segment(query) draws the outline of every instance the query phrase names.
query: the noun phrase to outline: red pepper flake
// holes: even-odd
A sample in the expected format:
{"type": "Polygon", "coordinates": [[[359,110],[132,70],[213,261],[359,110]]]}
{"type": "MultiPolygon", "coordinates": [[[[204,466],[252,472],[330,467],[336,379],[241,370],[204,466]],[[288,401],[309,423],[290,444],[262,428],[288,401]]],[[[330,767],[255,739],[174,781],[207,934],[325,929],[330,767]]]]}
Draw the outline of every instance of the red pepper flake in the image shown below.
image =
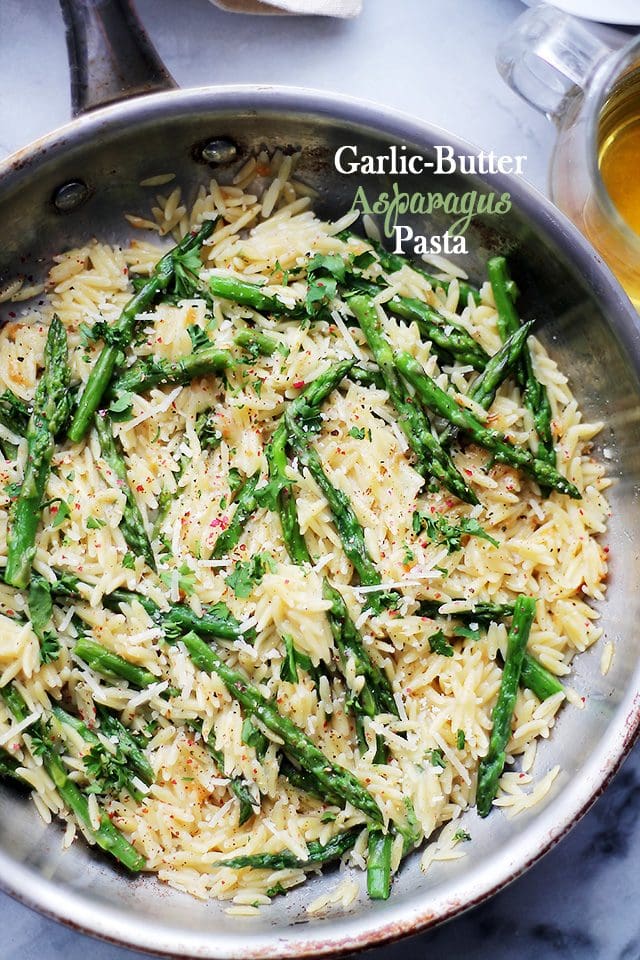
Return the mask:
{"type": "Polygon", "coordinates": [[[305,381],[303,380],[298,380],[293,383],[293,387],[296,389],[302,389],[305,385],[305,381]]]}
{"type": "Polygon", "coordinates": [[[138,484],[136,487],[137,492],[144,492],[144,487],[142,484],[138,484]]]}

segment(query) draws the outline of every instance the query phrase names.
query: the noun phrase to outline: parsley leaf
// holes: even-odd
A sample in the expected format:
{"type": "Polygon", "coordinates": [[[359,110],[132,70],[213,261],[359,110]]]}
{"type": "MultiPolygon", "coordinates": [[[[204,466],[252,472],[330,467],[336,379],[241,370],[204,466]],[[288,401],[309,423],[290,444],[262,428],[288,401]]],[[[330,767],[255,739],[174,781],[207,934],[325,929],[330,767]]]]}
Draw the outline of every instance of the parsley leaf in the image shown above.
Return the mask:
{"type": "Polygon", "coordinates": [[[53,528],[58,528],[70,514],[70,506],[63,500],[56,497],[56,500],[50,501],[50,505],[54,503],[58,503],[58,506],[52,521],[53,528]]]}
{"type": "Polygon", "coordinates": [[[122,565],[126,568],[131,570],[135,569],[135,556],[131,552],[127,552],[124,556],[122,560],[122,565]]]}
{"type": "Polygon", "coordinates": [[[454,654],[454,649],[444,636],[442,630],[439,630],[429,637],[429,644],[431,652],[442,655],[446,657],[452,657],[454,654]]]}
{"type": "Polygon", "coordinates": [[[239,599],[245,599],[249,597],[255,585],[259,584],[267,571],[274,569],[274,562],[269,554],[257,554],[249,560],[237,562],[233,571],[226,578],[226,582],[239,599]]]}
{"type": "Polygon", "coordinates": [[[343,259],[337,254],[316,254],[311,260],[307,269],[307,280],[308,284],[305,302],[306,310],[309,316],[314,316],[319,312],[320,308],[336,296],[338,284],[344,282],[346,275],[346,265],[343,259]]]}
{"type": "Polygon", "coordinates": [[[348,435],[355,439],[362,440],[365,438],[365,428],[361,427],[359,428],[354,426],[348,431],[348,435]]]}
{"type": "Polygon", "coordinates": [[[32,575],[29,587],[28,602],[29,615],[33,629],[38,639],[42,642],[44,638],[46,629],[51,620],[53,612],[53,605],[50,585],[42,576],[32,575]]]}
{"type": "Polygon", "coordinates": [[[40,643],[40,659],[42,664],[47,664],[56,660],[60,653],[60,644],[54,631],[47,631],[42,639],[40,643]]]}
{"type": "Polygon", "coordinates": [[[445,760],[441,749],[437,748],[433,748],[427,752],[427,756],[430,758],[430,762],[432,766],[442,769],[446,769],[446,760],[445,760]]]}
{"type": "Polygon", "coordinates": [[[453,836],[453,840],[457,842],[464,842],[469,841],[472,839],[469,833],[463,829],[459,829],[453,836]]]}
{"type": "Polygon", "coordinates": [[[458,750],[464,749],[466,741],[465,731],[459,728],[456,734],[456,745],[458,750]]]}
{"type": "Polygon", "coordinates": [[[247,717],[243,723],[241,733],[241,740],[245,745],[253,748],[258,759],[262,760],[266,753],[268,746],[268,738],[259,730],[250,717],[247,717]]]}
{"type": "Polygon", "coordinates": [[[418,536],[424,528],[428,537],[438,544],[446,544],[450,554],[460,549],[463,536],[474,536],[489,542],[495,547],[499,547],[499,542],[489,535],[482,527],[476,519],[467,517],[460,518],[459,523],[455,524],[449,522],[444,514],[439,514],[432,516],[415,511],[412,518],[412,530],[418,536]]]}
{"type": "Polygon", "coordinates": [[[88,793],[102,794],[111,793],[118,794],[124,789],[129,789],[129,773],[127,767],[128,762],[127,757],[119,746],[113,754],[100,743],[93,746],[84,759],[85,770],[92,781],[86,791],[88,793]]]}
{"type": "Polygon", "coordinates": [[[211,346],[211,342],[202,327],[194,323],[187,328],[187,332],[190,338],[193,352],[195,352],[200,349],[211,346]]]}
{"type": "Polygon", "coordinates": [[[86,525],[87,529],[94,530],[103,528],[107,524],[104,520],[90,516],[87,518],[86,525]]]}
{"type": "Polygon", "coordinates": [[[116,388],[114,396],[109,405],[108,409],[112,419],[117,422],[123,422],[133,418],[132,409],[134,394],[130,391],[124,390],[120,390],[116,388]]]}
{"type": "Polygon", "coordinates": [[[199,439],[200,443],[202,449],[214,450],[221,444],[222,436],[216,425],[214,411],[211,409],[207,409],[198,414],[195,424],[195,431],[199,439]]]}

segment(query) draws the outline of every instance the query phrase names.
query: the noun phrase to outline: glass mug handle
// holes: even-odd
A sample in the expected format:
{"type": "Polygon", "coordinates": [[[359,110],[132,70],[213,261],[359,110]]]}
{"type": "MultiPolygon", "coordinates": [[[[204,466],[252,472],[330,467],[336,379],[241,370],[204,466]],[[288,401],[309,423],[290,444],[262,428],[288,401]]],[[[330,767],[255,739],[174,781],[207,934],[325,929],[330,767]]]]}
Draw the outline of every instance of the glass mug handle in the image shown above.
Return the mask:
{"type": "Polygon", "coordinates": [[[556,123],[560,123],[568,105],[587,84],[598,65],[611,54],[612,49],[600,40],[576,18],[543,4],[529,10],[518,18],[507,35],[497,47],[496,60],[498,71],[507,84],[523,99],[556,123]]]}

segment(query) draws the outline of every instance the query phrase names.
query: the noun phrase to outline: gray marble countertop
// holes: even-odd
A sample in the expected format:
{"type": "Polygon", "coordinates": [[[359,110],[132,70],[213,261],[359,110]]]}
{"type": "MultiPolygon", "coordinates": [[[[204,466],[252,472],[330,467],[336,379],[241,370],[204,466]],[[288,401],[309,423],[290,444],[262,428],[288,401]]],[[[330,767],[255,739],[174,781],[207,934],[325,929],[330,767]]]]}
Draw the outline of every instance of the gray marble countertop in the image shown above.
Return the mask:
{"type": "MultiPolygon", "coordinates": [[[[249,82],[285,83],[325,89],[376,100],[440,125],[488,150],[527,155],[526,178],[543,192],[554,133],[548,122],[518,100],[502,83],[494,67],[494,47],[510,22],[524,9],[518,0],[387,0],[364,0],[364,13],[354,21],[283,17],[259,19],[223,13],[204,0],[138,0],[138,9],[160,53],[180,85],[249,82]]],[[[549,957],[636,960],[640,957],[640,882],[635,865],[640,859],[640,826],[636,815],[640,801],[640,753],[636,750],[596,805],[571,834],[528,873],[490,901],[431,933],[370,953],[372,960],[399,960],[400,956],[474,960],[538,960],[549,957]]],[[[64,31],[56,0],[0,0],[0,157],[67,120],[70,112],[64,31]]],[[[134,960],[142,955],[92,941],[39,916],[0,893],[0,960],[84,960],[89,950],[93,960],[134,960]]]]}

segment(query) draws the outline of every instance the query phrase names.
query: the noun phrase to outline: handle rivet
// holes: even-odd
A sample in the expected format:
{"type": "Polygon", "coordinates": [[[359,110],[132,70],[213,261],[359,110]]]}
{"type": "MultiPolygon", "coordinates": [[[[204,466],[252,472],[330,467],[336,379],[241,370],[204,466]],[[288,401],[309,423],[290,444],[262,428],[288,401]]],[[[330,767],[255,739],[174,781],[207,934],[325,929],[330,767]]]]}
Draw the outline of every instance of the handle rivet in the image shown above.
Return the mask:
{"type": "Polygon", "coordinates": [[[58,212],[63,213],[68,213],[78,208],[88,197],[90,192],[88,187],[82,180],[72,180],[62,185],[55,190],[52,198],[53,204],[58,212]]]}
{"type": "Polygon", "coordinates": [[[224,139],[217,139],[210,141],[201,148],[201,157],[204,162],[212,164],[226,164],[231,162],[236,159],[238,151],[236,146],[232,141],[224,139]]]}

